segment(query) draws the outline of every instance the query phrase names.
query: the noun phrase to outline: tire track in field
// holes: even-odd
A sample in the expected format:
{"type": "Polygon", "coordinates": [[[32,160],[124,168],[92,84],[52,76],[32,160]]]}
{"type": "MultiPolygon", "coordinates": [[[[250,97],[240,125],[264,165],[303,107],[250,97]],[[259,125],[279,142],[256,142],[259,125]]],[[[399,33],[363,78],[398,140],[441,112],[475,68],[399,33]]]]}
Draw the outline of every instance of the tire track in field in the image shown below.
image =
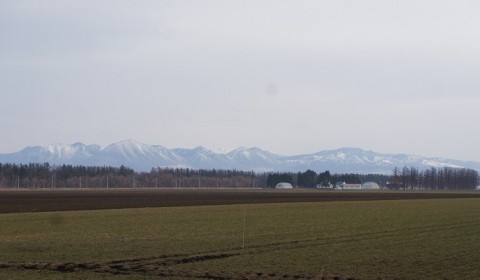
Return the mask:
{"type": "MultiPolygon", "coordinates": [[[[415,235],[438,231],[449,230],[466,226],[476,225],[480,222],[449,224],[434,226],[416,226],[398,229],[376,231],[332,237],[295,240],[248,246],[243,249],[239,247],[216,251],[187,254],[176,254],[98,262],[30,263],[0,263],[0,269],[48,270],[61,272],[90,271],[99,273],[120,274],[135,274],[165,277],[178,277],[223,280],[228,279],[353,279],[333,275],[327,276],[275,274],[276,273],[254,272],[210,271],[184,270],[171,267],[178,265],[196,263],[205,261],[226,259],[237,256],[252,255],[280,250],[297,249],[350,242],[356,242],[375,239],[390,238],[407,234],[415,235]]],[[[436,263],[436,260],[429,260],[436,263]]]]}
{"type": "MultiPolygon", "coordinates": [[[[76,262],[62,263],[0,263],[0,269],[27,270],[47,270],[65,273],[73,273],[77,271],[87,270],[99,273],[106,273],[114,275],[129,275],[133,274],[149,276],[158,276],[163,278],[167,278],[204,279],[223,280],[246,279],[334,279],[346,279],[336,275],[325,276],[319,276],[291,274],[284,274],[257,272],[244,272],[218,271],[185,270],[169,267],[173,264],[178,264],[191,263],[215,259],[228,258],[229,254],[215,254],[213,255],[201,255],[185,256],[180,258],[150,259],[148,263],[144,263],[140,260],[131,260],[126,262],[118,261],[103,263],[97,263],[93,262],[89,263],[74,263],[76,262]]],[[[354,278],[347,278],[352,280],[354,278]]]]}
{"type": "Polygon", "coordinates": [[[254,253],[271,251],[272,250],[283,250],[295,244],[295,248],[303,248],[313,246],[318,246],[331,244],[335,244],[367,240],[385,238],[390,238],[398,236],[403,236],[407,233],[411,235],[423,234],[425,233],[449,230],[469,225],[478,225],[480,222],[470,222],[466,223],[449,224],[433,226],[416,226],[399,229],[386,230],[367,232],[338,236],[334,237],[291,240],[287,241],[248,246],[248,249],[254,250],[254,253]]]}
{"type": "Polygon", "coordinates": [[[168,255],[156,257],[140,258],[102,262],[87,262],[43,263],[0,263],[0,269],[21,270],[44,270],[55,271],[63,273],[73,273],[79,271],[90,271],[98,273],[117,275],[130,275],[135,274],[149,276],[158,276],[163,278],[208,279],[216,280],[255,279],[311,279],[328,280],[332,279],[339,280],[354,280],[354,278],[335,275],[314,275],[284,274],[249,271],[244,272],[230,271],[208,271],[172,268],[173,265],[193,263],[210,260],[223,259],[244,254],[243,250],[240,248],[229,253],[224,252],[220,253],[195,254],[191,255],[186,254],[172,255],[168,255]]]}

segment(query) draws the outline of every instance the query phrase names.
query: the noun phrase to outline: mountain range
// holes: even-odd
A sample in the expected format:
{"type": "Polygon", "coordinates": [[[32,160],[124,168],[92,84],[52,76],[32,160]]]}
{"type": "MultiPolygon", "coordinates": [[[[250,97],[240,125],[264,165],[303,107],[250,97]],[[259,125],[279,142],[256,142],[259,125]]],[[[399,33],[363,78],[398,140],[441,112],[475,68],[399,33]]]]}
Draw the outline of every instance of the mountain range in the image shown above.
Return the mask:
{"type": "Polygon", "coordinates": [[[270,171],[287,171],[296,172],[311,169],[317,172],[328,170],[334,173],[364,173],[391,174],[394,167],[415,167],[422,170],[433,167],[449,167],[470,168],[480,171],[480,162],[462,161],[450,159],[426,157],[403,154],[385,154],[368,151],[357,148],[344,148],[322,151],[316,153],[291,156],[278,155],[255,147],[251,148],[238,148],[227,153],[217,153],[203,147],[197,147],[193,149],[169,149],[159,145],[148,145],[132,140],[126,140],[103,147],[96,145],[86,145],[79,143],[69,145],[63,144],[54,144],[46,146],[27,147],[18,152],[5,154],[0,154],[0,162],[22,164],[47,162],[53,165],[72,164],[72,165],[117,166],[123,165],[132,168],[137,171],[149,171],[154,167],[162,167],[204,169],[226,169],[251,170],[259,172],[270,171]]]}

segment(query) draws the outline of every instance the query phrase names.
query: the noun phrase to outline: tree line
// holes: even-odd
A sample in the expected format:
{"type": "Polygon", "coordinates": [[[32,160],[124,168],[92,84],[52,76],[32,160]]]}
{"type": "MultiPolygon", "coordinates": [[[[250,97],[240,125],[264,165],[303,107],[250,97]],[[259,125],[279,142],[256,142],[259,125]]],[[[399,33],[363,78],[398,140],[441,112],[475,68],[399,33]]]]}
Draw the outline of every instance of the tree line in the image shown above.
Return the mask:
{"type": "Polygon", "coordinates": [[[312,170],[306,170],[308,171],[295,173],[291,172],[275,173],[268,174],[267,179],[267,186],[271,188],[275,187],[279,182],[287,182],[299,187],[306,188],[329,187],[336,184],[338,182],[344,182],[348,184],[361,184],[367,182],[375,182],[381,186],[386,187],[389,177],[388,175],[376,174],[359,174],[353,173],[333,174],[328,171],[317,173],[312,170]]]}
{"type": "Polygon", "coordinates": [[[479,174],[476,170],[465,168],[455,168],[449,167],[437,168],[433,167],[419,172],[418,168],[404,166],[402,169],[395,167],[389,180],[388,187],[394,189],[417,189],[440,190],[462,190],[475,189],[479,184],[479,174]]]}
{"type": "Polygon", "coordinates": [[[287,182],[299,187],[306,188],[325,187],[334,186],[338,182],[344,182],[348,184],[362,184],[366,182],[376,182],[381,188],[396,189],[408,189],[445,190],[462,190],[475,189],[479,184],[479,174],[476,170],[465,168],[454,168],[450,167],[436,168],[434,167],[421,171],[417,168],[405,166],[401,169],[397,167],[393,168],[392,175],[374,174],[357,174],[353,173],[337,174],[332,174],[328,171],[317,173],[311,169],[304,172],[293,173],[289,172],[279,173],[272,173],[267,176],[267,186],[273,188],[277,184],[281,182],[287,182]]]}
{"type": "Polygon", "coordinates": [[[152,168],[150,172],[137,172],[125,166],[118,167],[98,166],[68,165],[51,166],[47,163],[41,164],[36,163],[24,164],[0,164],[0,188],[137,188],[262,188],[273,187],[280,182],[288,182],[295,186],[306,188],[313,188],[320,184],[325,186],[331,182],[342,181],[349,183],[357,183],[368,181],[386,182],[385,176],[371,177],[377,175],[347,174],[332,174],[328,171],[317,173],[312,170],[295,173],[256,173],[252,171],[211,169],[167,168],[152,168]]]}
{"type": "Polygon", "coordinates": [[[4,164],[0,163],[0,188],[71,188],[76,187],[80,188],[99,187],[104,187],[109,184],[119,186],[125,185],[126,178],[135,174],[134,170],[124,166],[117,167],[97,166],[70,165],[52,166],[48,163],[12,164],[8,163],[4,164]]]}
{"type": "Polygon", "coordinates": [[[421,171],[412,167],[394,168],[392,175],[372,174],[357,174],[353,173],[333,174],[328,171],[318,173],[310,169],[304,172],[272,172],[256,173],[251,171],[211,169],[167,168],[152,168],[150,172],[136,172],[132,169],[124,166],[117,167],[101,166],[66,165],[53,166],[47,163],[39,164],[40,163],[20,164],[0,163],[0,188],[272,188],[280,182],[287,182],[302,188],[328,187],[339,182],[344,182],[348,184],[362,184],[366,182],[375,182],[384,188],[397,189],[429,189],[433,190],[450,189],[456,190],[477,188],[479,181],[479,175],[476,170],[461,168],[432,168],[421,171]]]}
{"type": "Polygon", "coordinates": [[[251,171],[204,169],[199,170],[186,168],[154,168],[149,172],[137,172],[125,166],[120,167],[69,165],[52,166],[47,163],[41,164],[36,163],[24,164],[0,164],[0,188],[150,188],[154,187],[161,188],[190,188],[194,187],[199,188],[213,187],[222,188],[244,188],[265,187],[266,174],[257,174],[251,171]]]}

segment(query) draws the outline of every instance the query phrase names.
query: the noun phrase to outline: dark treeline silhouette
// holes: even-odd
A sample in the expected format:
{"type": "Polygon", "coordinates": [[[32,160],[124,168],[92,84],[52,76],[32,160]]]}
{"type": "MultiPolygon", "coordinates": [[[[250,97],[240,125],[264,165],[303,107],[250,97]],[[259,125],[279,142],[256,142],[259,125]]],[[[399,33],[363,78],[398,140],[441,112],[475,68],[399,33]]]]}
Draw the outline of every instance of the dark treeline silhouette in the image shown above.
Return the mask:
{"type": "Polygon", "coordinates": [[[267,188],[272,188],[280,182],[287,182],[295,186],[305,188],[332,187],[338,182],[344,182],[348,184],[361,184],[367,182],[375,182],[382,187],[387,187],[391,189],[430,189],[434,190],[451,189],[455,190],[466,189],[473,189],[478,185],[479,175],[477,171],[471,169],[449,168],[433,168],[423,171],[413,168],[404,167],[403,169],[395,168],[392,175],[347,173],[343,174],[332,174],[328,171],[317,173],[311,169],[304,172],[264,173],[256,173],[252,171],[205,169],[173,168],[154,168],[149,172],[136,172],[132,169],[124,166],[119,167],[71,165],[52,166],[47,163],[13,164],[0,164],[0,188],[267,188]]]}
{"type": "Polygon", "coordinates": [[[138,176],[139,180],[143,181],[146,186],[160,187],[197,188],[260,188],[265,187],[266,178],[266,174],[258,174],[251,171],[232,170],[212,169],[167,168],[153,168],[150,173],[140,173],[138,176]]]}
{"type": "Polygon", "coordinates": [[[454,168],[450,167],[436,168],[432,167],[432,168],[420,171],[417,168],[404,166],[402,169],[395,167],[390,178],[388,187],[394,189],[419,189],[442,190],[462,190],[475,189],[479,183],[479,174],[476,170],[465,168],[454,168]]]}
{"type": "Polygon", "coordinates": [[[267,187],[274,188],[277,184],[282,182],[289,183],[293,185],[294,185],[294,174],[292,173],[272,173],[267,176],[267,187]]]}
{"type": "Polygon", "coordinates": [[[418,169],[405,167],[400,170],[397,166],[393,171],[393,175],[373,174],[358,174],[352,173],[336,174],[332,174],[328,171],[317,173],[311,169],[304,172],[292,173],[290,172],[269,174],[267,178],[267,186],[272,187],[281,182],[288,182],[295,186],[304,188],[327,187],[331,187],[335,186],[337,182],[344,182],[348,184],[362,184],[368,182],[376,182],[381,188],[398,189],[419,189],[442,190],[462,190],[475,189],[479,184],[479,174],[476,170],[463,168],[452,168],[448,167],[440,168],[431,168],[420,172],[418,169]]]}
{"type": "Polygon", "coordinates": [[[47,163],[41,164],[0,164],[0,188],[156,188],[171,188],[175,187],[182,188],[243,188],[266,187],[266,174],[257,174],[250,171],[226,170],[197,170],[185,168],[155,168],[148,172],[137,172],[125,166],[118,167],[70,165],[52,166],[47,163]]]}
{"type": "Polygon", "coordinates": [[[274,173],[268,174],[267,181],[267,186],[272,187],[281,182],[287,182],[292,184],[292,185],[304,188],[313,188],[330,187],[335,186],[336,182],[344,182],[348,184],[361,184],[367,182],[375,182],[381,186],[386,187],[390,176],[378,174],[358,174],[352,173],[336,174],[332,174],[328,171],[317,173],[312,170],[306,170],[308,171],[294,173],[290,172],[280,173],[274,173]]]}
{"type": "Polygon", "coordinates": [[[24,164],[4,164],[0,163],[0,188],[96,188],[112,186],[123,187],[127,187],[128,178],[135,174],[134,170],[123,166],[119,167],[77,166],[68,165],[52,166],[47,163],[41,164],[36,163],[24,164]]]}

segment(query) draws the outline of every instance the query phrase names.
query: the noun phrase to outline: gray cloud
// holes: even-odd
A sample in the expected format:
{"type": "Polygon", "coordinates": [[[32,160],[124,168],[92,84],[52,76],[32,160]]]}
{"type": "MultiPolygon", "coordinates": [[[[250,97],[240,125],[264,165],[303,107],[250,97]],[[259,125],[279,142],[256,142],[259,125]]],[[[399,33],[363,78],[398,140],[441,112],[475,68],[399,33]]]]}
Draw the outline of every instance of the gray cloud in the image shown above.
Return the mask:
{"type": "Polygon", "coordinates": [[[401,152],[479,160],[472,153],[480,139],[480,134],[472,130],[472,121],[479,118],[480,33],[480,4],[474,1],[247,1],[1,1],[0,6],[0,97],[0,130],[9,132],[3,137],[0,151],[7,152],[29,145],[80,141],[103,144],[133,138],[147,143],[189,147],[203,145],[211,148],[245,146],[258,146],[284,154],[302,153],[343,146],[355,146],[385,152],[401,152]]]}

